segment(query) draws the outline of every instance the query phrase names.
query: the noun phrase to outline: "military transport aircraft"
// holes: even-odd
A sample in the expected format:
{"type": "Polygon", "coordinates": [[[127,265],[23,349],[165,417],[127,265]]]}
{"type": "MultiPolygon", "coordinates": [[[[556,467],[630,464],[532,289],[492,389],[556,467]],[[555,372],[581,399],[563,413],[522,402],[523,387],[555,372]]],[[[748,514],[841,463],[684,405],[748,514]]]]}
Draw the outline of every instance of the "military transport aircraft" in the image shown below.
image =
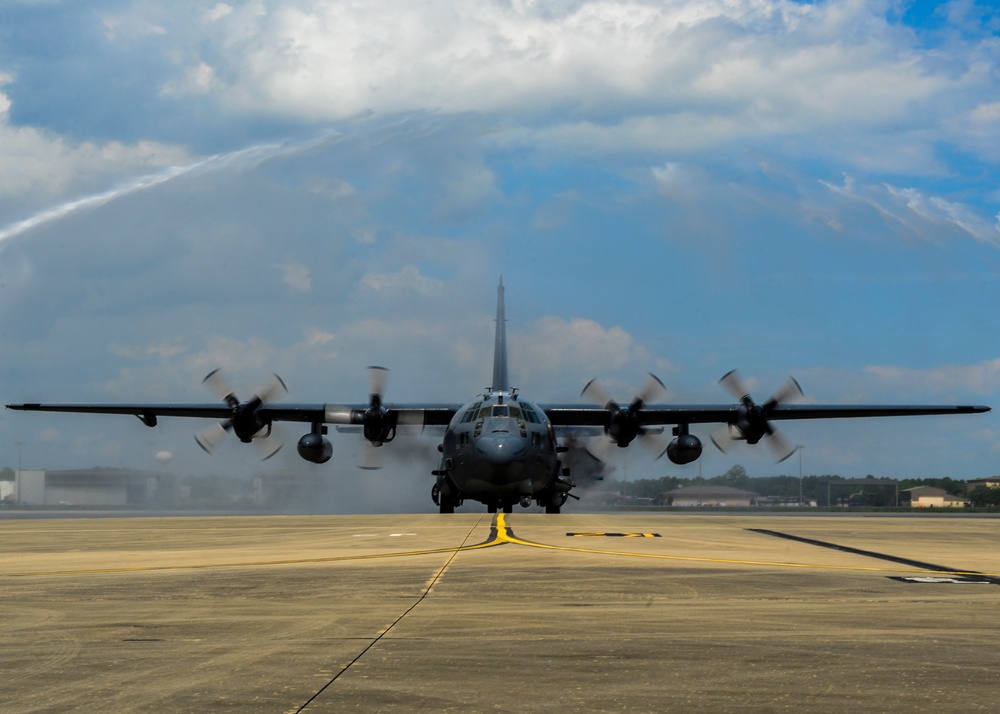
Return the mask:
{"type": "Polygon", "coordinates": [[[482,501],[491,512],[512,510],[515,503],[527,508],[533,501],[550,513],[559,513],[575,485],[561,459],[568,449],[556,438],[602,431],[615,446],[626,447],[636,439],[651,446],[657,458],[665,453],[674,464],[690,464],[702,455],[702,442],[688,430],[692,424],[716,423],[723,426],[711,438],[722,451],[732,439],[754,444],[765,438],[779,461],[795,452],[771,424],[779,420],[961,414],[989,412],[986,406],[904,406],[786,405],[782,403],[802,393],[794,379],[763,404],[755,403],[734,371],[720,380],[739,400],[732,405],[684,405],[648,403],[664,386],[654,375],[627,407],[613,400],[593,379],[580,394],[596,405],[539,405],[525,399],[509,384],[503,278],[498,287],[492,385],[465,405],[387,405],[382,401],[387,372],[383,367],[370,367],[370,398],[368,404],[268,404],[269,399],[288,390],[279,377],[247,401],[240,401],[216,370],[203,380],[222,397],[223,405],[137,404],[7,404],[14,410],[134,415],[150,428],[156,426],[158,417],[202,417],[222,420],[196,436],[197,443],[209,453],[231,431],[243,442],[257,444],[263,458],[269,458],[281,447],[271,432],[272,424],[281,421],[308,423],[311,429],[298,440],[297,451],[302,458],[317,465],[331,460],[333,450],[328,435],[328,425],[361,431],[367,444],[361,467],[377,467],[376,449],[393,440],[400,425],[444,428],[444,438],[438,449],[441,455],[431,496],[441,513],[450,513],[465,500],[482,501]],[[663,426],[672,426],[673,439],[663,446],[663,426]]]}

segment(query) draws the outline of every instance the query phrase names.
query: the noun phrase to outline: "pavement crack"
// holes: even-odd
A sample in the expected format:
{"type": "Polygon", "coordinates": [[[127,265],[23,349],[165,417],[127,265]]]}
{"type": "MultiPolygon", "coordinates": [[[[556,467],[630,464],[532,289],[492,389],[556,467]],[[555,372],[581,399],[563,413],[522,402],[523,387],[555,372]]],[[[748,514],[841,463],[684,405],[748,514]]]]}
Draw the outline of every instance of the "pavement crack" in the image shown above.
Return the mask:
{"type": "Polygon", "coordinates": [[[342,676],[356,664],[412,612],[424,601],[460,552],[466,548],[474,533],[482,523],[483,515],[472,527],[466,535],[461,546],[453,551],[447,561],[435,573],[417,599],[407,608],[387,627],[383,630],[362,649],[348,664],[343,667],[294,712],[297,714],[301,713],[314,702],[342,676]]]}

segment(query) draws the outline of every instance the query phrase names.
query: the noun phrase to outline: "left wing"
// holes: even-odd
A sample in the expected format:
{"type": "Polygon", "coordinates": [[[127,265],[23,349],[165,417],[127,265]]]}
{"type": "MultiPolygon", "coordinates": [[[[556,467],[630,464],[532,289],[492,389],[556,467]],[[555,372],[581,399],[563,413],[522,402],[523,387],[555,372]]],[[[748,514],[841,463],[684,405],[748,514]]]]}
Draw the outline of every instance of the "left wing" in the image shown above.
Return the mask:
{"type": "Polygon", "coordinates": [[[310,424],[310,431],[299,439],[297,450],[303,459],[316,463],[324,463],[332,457],[332,446],[326,438],[328,424],[360,426],[370,444],[377,446],[394,438],[397,426],[406,425],[421,427],[447,425],[461,405],[418,405],[384,406],[380,403],[344,405],[326,404],[293,404],[267,405],[257,396],[245,402],[233,398],[223,405],[213,404],[45,404],[39,403],[7,404],[8,409],[27,411],[128,415],[137,416],[147,427],[156,427],[159,417],[188,417],[220,420],[195,435],[196,442],[209,453],[231,432],[242,441],[257,444],[262,459],[270,458],[282,447],[279,441],[271,439],[271,425],[280,421],[310,424]]]}
{"type": "MultiPolygon", "coordinates": [[[[224,419],[233,418],[235,408],[217,404],[58,404],[25,403],[5,405],[8,410],[29,411],[129,415],[136,416],[148,426],[156,426],[158,417],[182,417],[224,419]]],[[[254,413],[265,423],[280,421],[311,423],[344,424],[363,425],[365,412],[370,408],[367,404],[340,405],[328,404],[283,404],[279,405],[260,405],[254,413]]],[[[394,423],[410,425],[447,425],[454,414],[460,407],[456,405],[401,405],[397,407],[391,406],[385,409],[394,423]]]]}

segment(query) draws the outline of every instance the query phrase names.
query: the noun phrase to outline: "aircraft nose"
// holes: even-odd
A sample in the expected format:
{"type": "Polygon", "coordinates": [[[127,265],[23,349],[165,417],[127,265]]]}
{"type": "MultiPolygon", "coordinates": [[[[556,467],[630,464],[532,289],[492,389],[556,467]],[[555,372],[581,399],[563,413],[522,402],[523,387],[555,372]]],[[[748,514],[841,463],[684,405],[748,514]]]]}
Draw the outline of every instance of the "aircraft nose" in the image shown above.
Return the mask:
{"type": "Polygon", "coordinates": [[[526,441],[520,437],[507,433],[495,433],[481,436],[476,443],[476,449],[480,456],[495,465],[508,465],[523,454],[526,448],[526,441]]]}

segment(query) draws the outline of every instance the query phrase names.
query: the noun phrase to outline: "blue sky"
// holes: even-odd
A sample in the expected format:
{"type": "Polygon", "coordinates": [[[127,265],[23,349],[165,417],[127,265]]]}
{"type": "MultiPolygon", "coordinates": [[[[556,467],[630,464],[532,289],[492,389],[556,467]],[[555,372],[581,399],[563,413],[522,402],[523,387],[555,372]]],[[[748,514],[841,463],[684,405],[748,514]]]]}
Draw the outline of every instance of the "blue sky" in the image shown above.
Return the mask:
{"type": "MultiPolygon", "coordinates": [[[[666,382],[668,401],[728,403],[717,378],[736,366],[762,401],[792,373],[812,403],[1000,403],[996,305],[1000,303],[1000,13],[983,2],[625,2],[339,3],[335,2],[159,3],[12,2],[0,8],[0,385],[3,401],[209,401],[200,377],[220,365],[247,390],[278,371],[289,385],[293,402],[361,401],[366,395],[365,365],[390,366],[390,401],[462,402],[489,381],[495,287],[501,273],[507,288],[512,381],[535,401],[572,402],[592,376],[627,400],[652,370],[666,382]]],[[[806,473],[974,478],[1000,472],[998,416],[783,425],[787,438],[803,445],[806,473]]],[[[149,431],[134,419],[0,414],[0,465],[14,465],[19,440],[25,467],[148,466],[151,452],[167,450],[181,473],[253,472],[253,453],[230,443],[209,459],[192,442],[197,425],[180,420],[149,431]]],[[[708,447],[702,470],[707,476],[741,463],[753,476],[779,472],[764,449],[737,448],[723,456],[708,447]]],[[[627,466],[635,475],[696,475],[698,468],[644,463],[638,451],[627,466]]],[[[334,446],[343,463],[322,468],[350,480],[356,444],[342,435],[334,446]]],[[[400,461],[430,488],[430,467],[400,461]]]]}

